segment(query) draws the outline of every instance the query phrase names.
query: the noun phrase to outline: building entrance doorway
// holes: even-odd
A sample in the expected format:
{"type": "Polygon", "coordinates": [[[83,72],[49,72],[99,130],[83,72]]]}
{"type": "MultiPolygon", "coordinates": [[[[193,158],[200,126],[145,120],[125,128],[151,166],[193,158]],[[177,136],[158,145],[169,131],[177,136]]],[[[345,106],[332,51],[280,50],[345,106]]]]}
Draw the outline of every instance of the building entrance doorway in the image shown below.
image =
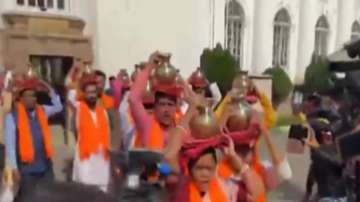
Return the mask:
{"type": "MultiPolygon", "coordinates": [[[[66,102],[66,96],[65,79],[67,74],[71,68],[74,60],[73,57],[52,56],[34,55],[30,55],[30,62],[32,65],[34,70],[40,78],[50,84],[60,96],[62,102],[64,107],[63,111],[55,115],[49,119],[49,123],[53,125],[61,125],[64,130],[64,143],[67,144],[68,138],[65,130],[67,126],[66,117],[67,117],[66,102]]],[[[38,97],[39,103],[44,104],[50,104],[51,106],[51,101],[49,96],[45,94],[39,94],[38,97]]]]}

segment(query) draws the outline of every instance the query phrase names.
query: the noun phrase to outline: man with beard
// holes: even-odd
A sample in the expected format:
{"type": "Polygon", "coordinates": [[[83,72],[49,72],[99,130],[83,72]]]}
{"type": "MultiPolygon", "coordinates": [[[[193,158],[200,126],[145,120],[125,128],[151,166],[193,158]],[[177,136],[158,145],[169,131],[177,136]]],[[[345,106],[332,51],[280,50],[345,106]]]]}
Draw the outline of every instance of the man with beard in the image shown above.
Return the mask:
{"type": "Polygon", "coordinates": [[[75,111],[75,119],[77,138],[76,150],[74,162],[73,176],[73,180],[80,183],[96,186],[102,190],[107,191],[110,175],[110,164],[108,152],[110,148],[110,131],[109,122],[105,107],[99,102],[98,92],[98,83],[97,76],[91,72],[87,74],[84,74],[80,80],[80,84],[81,96],[76,95],[77,90],[70,90],[68,93],[69,102],[72,104],[75,111]]]}
{"type": "Polygon", "coordinates": [[[107,110],[110,109],[114,108],[114,103],[113,98],[105,94],[105,90],[106,74],[103,72],[99,70],[97,70],[93,73],[96,75],[97,82],[97,86],[99,91],[98,92],[100,99],[100,100],[103,105],[107,110]]]}

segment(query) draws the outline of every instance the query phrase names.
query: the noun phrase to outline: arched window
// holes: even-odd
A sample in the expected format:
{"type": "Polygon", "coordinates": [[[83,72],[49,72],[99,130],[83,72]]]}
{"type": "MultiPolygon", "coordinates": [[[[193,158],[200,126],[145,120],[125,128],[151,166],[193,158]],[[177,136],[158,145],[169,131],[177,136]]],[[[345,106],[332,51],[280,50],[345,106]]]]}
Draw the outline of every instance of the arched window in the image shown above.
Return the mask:
{"type": "Polygon", "coordinates": [[[274,21],[274,25],[273,46],[273,66],[277,66],[286,67],[288,66],[289,50],[290,34],[291,20],[288,11],[285,9],[280,9],[282,10],[278,11],[275,17],[274,21]]]}
{"type": "Polygon", "coordinates": [[[328,43],[329,29],[329,25],[327,20],[325,16],[321,16],[318,20],[316,24],[315,33],[315,44],[314,53],[317,55],[322,56],[326,56],[327,54],[328,43]]]}
{"type": "Polygon", "coordinates": [[[226,34],[225,32],[225,36],[226,38],[225,41],[226,47],[235,58],[238,64],[240,64],[242,57],[243,52],[242,51],[243,33],[244,25],[243,27],[244,21],[244,11],[241,5],[235,0],[229,0],[231,1],[227,3],[225,10],[226,34]]]}
{"type": "Polygon", "coordinates": [[[360,25],[358,21],[355,21],[352,26],[351,35],[351,40],[355,40],[360,39],[360,25]]]}

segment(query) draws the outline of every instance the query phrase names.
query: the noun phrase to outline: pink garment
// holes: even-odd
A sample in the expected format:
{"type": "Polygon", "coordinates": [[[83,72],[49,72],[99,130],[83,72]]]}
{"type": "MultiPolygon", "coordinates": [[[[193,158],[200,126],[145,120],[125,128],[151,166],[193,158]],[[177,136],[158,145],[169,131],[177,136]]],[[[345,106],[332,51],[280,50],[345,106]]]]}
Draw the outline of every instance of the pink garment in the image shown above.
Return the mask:
{"type": "Polygon", "coordinates": [[[253,124],[252,122],[248,128],[248,129],[241,131],[233,132],[226,134],[231,137],[235,145],[236,144],[249,144],[251,141],[256,140],[259,138],[260,134],[261,133],[259,124],[254,122],[253,124]]]}
{"type": "Polygon", "coordinates": [[[113,99],[114,101],[114,105],[115,109],[118,109],[120,105],[122,98],[122,89],[123,85],[121,80],[120,79],[116,79],[111,81],[110,82],[110,86],[112,94],[113,99]]]}
{"type": "Polygon", "coordinates": [[[150,75],[151,69],[147,68],[143,69],[145,70],[140,71],[136,77],[129,94],[129,104],[131,113],[134,120],[134,124],[140,136],[143,143],[147,143],[151,132],[151,123],[152,119],[151,115],[147,112],[143,105],[142,100],[142,93],[146,87],[148,79],[150,75]]]}

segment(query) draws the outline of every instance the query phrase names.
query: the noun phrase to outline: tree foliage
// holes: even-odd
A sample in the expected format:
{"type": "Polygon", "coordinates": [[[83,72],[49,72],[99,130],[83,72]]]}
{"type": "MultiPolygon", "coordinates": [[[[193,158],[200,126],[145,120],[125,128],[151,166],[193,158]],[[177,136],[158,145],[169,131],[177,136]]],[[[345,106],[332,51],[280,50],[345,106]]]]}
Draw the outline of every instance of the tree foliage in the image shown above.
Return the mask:
{"type": "Polygon", "coordinates": [[[204,49],[200,59],[200,65],[202,70],[210,82],[216,82],[221,90],[222,94],[224,94],[231,89],[232,82],[236,73],[239,70],[236,59],[231,55],[229,51],[223,49],[221,45],[217,44],[215,48],[211,50],[209,49],[204,49]]]}
{"type": "Polygon", "coordinates": [[[287,73],[285,72],[283,68],[279,67],[273,67],[265,70],[266,71],[262,74],[268,75],[272,77],[272,101],[274,106],[277,107],[281,102],[285,101],[290,94],[293,88],[293,85],[291,80],[287,73]]]}
{"type": "Polygon", "coordinates": [[[329,64],[328,60],[324,57],[313,55],[311,62],[307,68],[306,69],[304,81],[304,87],[307,92],[322,92],[327,91],[335,86],[333,74],[330,72],[329,68],[329,64]]]}

